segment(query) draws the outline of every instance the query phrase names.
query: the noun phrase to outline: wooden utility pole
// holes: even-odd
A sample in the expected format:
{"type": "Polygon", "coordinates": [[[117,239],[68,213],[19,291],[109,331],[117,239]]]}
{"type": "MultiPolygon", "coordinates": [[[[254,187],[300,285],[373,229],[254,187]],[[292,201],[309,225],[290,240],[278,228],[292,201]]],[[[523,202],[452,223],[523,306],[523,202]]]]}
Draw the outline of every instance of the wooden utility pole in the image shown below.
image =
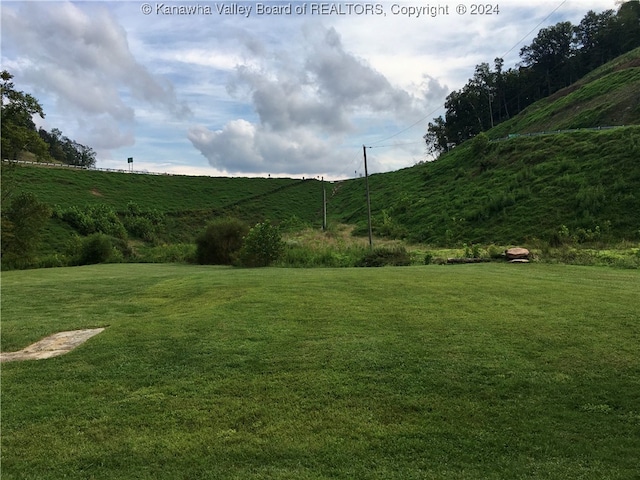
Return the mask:
{"type": "Polygon", "coordinates": [[[367,204],[368,218],[368,225],[369,245],[371,250],[373,248],[372,237],[372,223],[371,214],[370,193],[369,188],[368,173],[366,151],[367,146],[363,145],[364,164],[365,170],[366,197],[367,204]]]}
{"type": "Polygon", "coordinates": [[[323,200],[323,231],[326,231],[327,227],[327,207],[326,190],[324,181],[324,177],[322,177],[323,200]]]}

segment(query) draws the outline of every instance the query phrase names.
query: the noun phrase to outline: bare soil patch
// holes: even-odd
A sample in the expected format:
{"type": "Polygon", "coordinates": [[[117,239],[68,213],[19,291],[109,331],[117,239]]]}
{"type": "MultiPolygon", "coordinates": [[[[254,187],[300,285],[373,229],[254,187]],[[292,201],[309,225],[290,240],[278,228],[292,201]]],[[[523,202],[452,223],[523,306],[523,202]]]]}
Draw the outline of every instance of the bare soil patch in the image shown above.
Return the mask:
{"type": "Polygon", "coordinates": [[[89,329],[61,332],[49,336],[19,351],[13,352],[4,352],[0,353],[0,362],[45,359],[65,354],[72,350],[94,336],[102,332],[106,328],[96,328],[94,329],[89,329]]]}

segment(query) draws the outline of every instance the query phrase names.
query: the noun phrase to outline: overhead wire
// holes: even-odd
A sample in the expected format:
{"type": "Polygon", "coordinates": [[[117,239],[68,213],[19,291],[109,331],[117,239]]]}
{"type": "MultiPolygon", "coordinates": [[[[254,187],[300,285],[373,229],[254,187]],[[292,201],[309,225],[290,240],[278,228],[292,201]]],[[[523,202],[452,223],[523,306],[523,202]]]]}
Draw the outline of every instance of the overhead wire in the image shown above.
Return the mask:
{"type": "Polygon", "coordinates": [[[511,51],[519,45],[537,29],[541,25],[545,22],[558,10],[569,0],[563,0],[555,9],[542,20],[532,29],[524,36],[501,57],[502,58],[506,57],[511,51]]]}
{"type": "MultiPolygon", "coordinates": [[[[503,54],[501,58],[505,57],[517,47],[537,29],[564,5],[569,0],[562,0],[560,4],[555,8],[546,16],[514,45],[509,50],[503,54]]],[[[438,107],[429,113],[407,127],[399,131],[394,134],[369,144],[366,148],[379,148],[374,146],[379,143],[392,139],[411,129],[431,116],[443,107],[438,107]]],[[[418,144],[423,142],[414,142],[418,144]]],[[[397,145],[389,145],[393,147],[397,145]]]]}

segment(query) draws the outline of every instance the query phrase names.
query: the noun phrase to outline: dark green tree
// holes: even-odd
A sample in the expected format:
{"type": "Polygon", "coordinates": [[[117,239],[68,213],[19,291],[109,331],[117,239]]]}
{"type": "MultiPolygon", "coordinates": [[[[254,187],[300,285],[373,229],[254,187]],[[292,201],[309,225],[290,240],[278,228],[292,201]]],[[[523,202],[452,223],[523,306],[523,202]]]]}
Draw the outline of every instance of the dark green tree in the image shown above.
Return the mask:
{"type": "Polygon", "coordinates": [[[633,0],[621,4],[619,8],[614,21],[611,26],[611,38],[609,43],[618,46],[618,51],[614,53],[617,56],[640,46],[640,0],[633,0]]]}
{"type": "Polygon", "coordinates": [[[607,37],[615,19],[615,12],[612,10],[607,10],[599,14],[591,10],[585,16],[575,28],[575,38],[579,52],[575,65],[579,68],[581,72],[586,73],[612,59],[615,54],[607,37]]]}
{"type": "Polygon", "coordinates": [[[32,95],[16,90],[12,81],[13,75],[4,69],[0,74],[0,82],[1,130],[1,151],[2,159],[18,159],[19,154],[24,151],[31,152],[40,158],[47,158],[48,150],[46,143],[41,139],[36,130],[35,124],[31,118],[35,115],[45,118],[41,105],[32,95]]]}
{"type": "Polygon", "coordinates": [[[449,142],[446,129],[446,122],[442,116],[433,119],[433,122],[429,122],[427,132],[423,137],[427,145],[427,150],[430,155],[439,155],[447,151],[449,142]]]}
{"type": "Polygon", "coordinates": [[[524,66],[529,67],[536,74],[540,90],[539,97],[548,96],[578,79],[572,77],[571,65],[570,60],[576,53],[575,47],[574,28],[570,22],[560,22],[555,25],[541,30],[530,45],[522,48],[520,54],[524,66]]]}
{"type": "Polygon", "coordinates": [[[81,144],[62,135],[61,131],[55,128],[48,132],[41,128],[38,131],[39,136],[45,141],[48,146],[51,157],[65,164],[85,167],[89,168],[95,166],[96,159],[95,158],[96,154],[91,148],[81,144]]]}
{"type": "Polygon", "coordinates": [[[29,266],[33,261],[33,255],[39,243],[43,227],[51,215],[51,210],[48,205],[41,202],[31,193],[20,193],[12,198],[7,207],[2,210],[1,221],[1,251],[3,268],[21,268],[29,266]]]}

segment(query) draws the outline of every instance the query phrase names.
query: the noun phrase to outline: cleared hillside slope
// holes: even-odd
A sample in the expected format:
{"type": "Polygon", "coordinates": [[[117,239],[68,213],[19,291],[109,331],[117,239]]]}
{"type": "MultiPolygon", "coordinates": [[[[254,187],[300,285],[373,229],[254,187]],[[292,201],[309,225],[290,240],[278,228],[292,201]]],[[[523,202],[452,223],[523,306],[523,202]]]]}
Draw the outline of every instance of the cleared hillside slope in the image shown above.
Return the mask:
{"type": "Polygon", "coordinates": [[[512,134],[595,127],[633,125],[640,125],[640,47],[598,68],[567,88],[561,90],[550,96],[535,103],[513,118],[498,125],[487,133],[493,139],[500,138],[512,134]]]}
{"type": "MultiPolygon", "coordinates": [[[[639,48],[596,70],[568,88],[536,103],[517,116],[485,133],[491,139],[512,138],[483,145],[481,138],[472,139],[432,162],[370,178],[374,230],[380,234],[439,244],[477,242],[516,243],[536,238],[553,241],[568,231],[580,240],[598,239],[603,240],[640,239],[640,125],[640,52],[639,48]],[[583,130],[527,136],[517,135],[572,129],[601,127],[612,125],[632,125],[604,130],[583,130]]],[[[363,179],[344,181],[331,199],[330,210],[336,220],[359,224],[363,233],[366,223],[366,210],[363,179]]]]}

